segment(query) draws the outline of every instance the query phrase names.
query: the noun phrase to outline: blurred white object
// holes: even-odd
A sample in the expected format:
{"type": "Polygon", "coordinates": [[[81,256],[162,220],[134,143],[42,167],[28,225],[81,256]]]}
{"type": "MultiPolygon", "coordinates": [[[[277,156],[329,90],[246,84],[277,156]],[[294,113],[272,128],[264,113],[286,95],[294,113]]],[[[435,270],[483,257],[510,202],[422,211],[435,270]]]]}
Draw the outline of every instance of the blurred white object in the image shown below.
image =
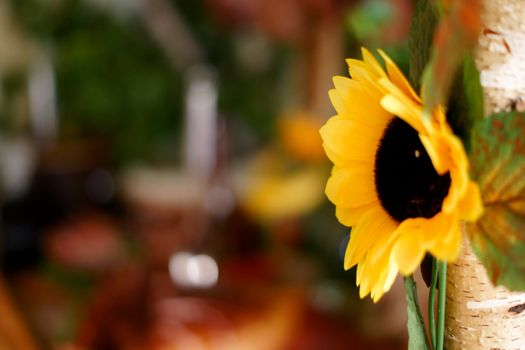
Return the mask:
{"type": "Polygon", "coordinates": [[[53,140],[57,133],[57,119],[56,96],[56,89],[54,69],[51,59],[47,56],[42,56],[32,64],[29,73],[28,91],[32,134],[40,141],[44,142],[53,140]]]}
{"type": "Polygon", "coordinates": [[[219,271],[217,263],[212,257],[203,254],[195,255],[185,252],[181,252],[173,255],[170,260],[169,267],[170,275],[174,282],[182,287],[201,288],[209,288],[213,286],[217,283],[219,275],[219,271]]]}
{"type": "Polygon", "coordinates": [[[0,179],[1,189],[7,198],[16,198],[25,194],[29,187],[34,170],[36,158],[35,150],[33,146],[28,140],[21,138],[14,138],[10,139],[4,138],[0,138],[0,179]]]}
{"type": "Polygon", "coordinates": [[[127,199],[134,203],[142,203],[153,207],[169,209],[171,208],[200,207],[205,195],[205,190],[199,181],[191,176],[176,169],[159,168],[135,167],[127,171],[122,178],[124,194],[127,199]]]}
{"type": "Polygon", "coordinates": [[[209,180],[216,165],[217,159],[217,91],[215,79],[213,72],[208,68],[204,66],[198,66],[191,69],[187,75],[187,91],[185,101],[185,131],[184,135],[185,141],[185,163],[187,171],[196,178],[205,181],[209,180]]]}

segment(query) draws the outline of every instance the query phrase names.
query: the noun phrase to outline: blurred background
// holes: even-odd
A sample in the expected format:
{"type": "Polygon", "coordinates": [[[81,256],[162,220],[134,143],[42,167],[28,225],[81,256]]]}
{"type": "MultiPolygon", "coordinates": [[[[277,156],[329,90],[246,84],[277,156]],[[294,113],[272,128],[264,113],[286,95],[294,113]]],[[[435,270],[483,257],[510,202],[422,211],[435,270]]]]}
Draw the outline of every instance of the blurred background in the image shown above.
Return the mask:
{"type": "Polygon", "coordinates": [[[322,150],[318,129],[334,113],[327,95],[334,74],[347,74],[344,57],[360,56],[359,47],[382,48],[405,70],[407,63],[407,34],[414,3],[409,0],[0,0],[0,331],[0,349],[110,350],[115,349],[226,349],[231,350],[406,349],[404,290],[400,281],[376,306],[368,299],[360,301],[355,285],[355,271],[344,272],[342,261],[350,230],[337,223],[332,205],[324,198],[324,186],[331,167],[322,150]]]}

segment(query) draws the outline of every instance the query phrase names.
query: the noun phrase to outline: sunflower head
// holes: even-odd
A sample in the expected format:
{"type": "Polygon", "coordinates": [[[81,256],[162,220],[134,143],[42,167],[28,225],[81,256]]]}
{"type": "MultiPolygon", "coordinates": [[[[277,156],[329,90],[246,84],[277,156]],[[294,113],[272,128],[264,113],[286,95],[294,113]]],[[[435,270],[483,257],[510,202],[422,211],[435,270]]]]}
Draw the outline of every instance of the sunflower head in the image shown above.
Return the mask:
{"type": "Polygon", "coordinates": [[[357,281],[361,297],[370,294],[375,302],[390,288],[398,272],[407,275],[413,273],[427,252],[444,261],[453,261],[458,256],[462,242],[460,221],[475,221],[482,214],[482,205],[478,186],[468,177],[468,160],[461,140],[453,134],[442,108],[436,109],[431,116],[424,117],[422,101],[412,88],[403,74],[387,55],[379,51],[386,65],[386,70],[369,51],[363,49],[363,60],[347,59],[351,78],[334,77],[335,88],[328,93],[338,115],[328,120],[320,131],[326,154],[335,165],[326,187],[326,195],[336,206],[336,216],[341,223],[352,228],[344,264],[346,270],[357,265],[357,281]]]}

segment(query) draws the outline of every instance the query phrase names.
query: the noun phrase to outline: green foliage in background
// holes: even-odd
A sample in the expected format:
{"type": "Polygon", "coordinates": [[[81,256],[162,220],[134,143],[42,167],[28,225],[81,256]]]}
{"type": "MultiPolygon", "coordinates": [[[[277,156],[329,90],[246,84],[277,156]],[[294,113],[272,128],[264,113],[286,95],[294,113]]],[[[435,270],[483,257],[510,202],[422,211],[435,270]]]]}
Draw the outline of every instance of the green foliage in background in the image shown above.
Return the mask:
{"type": "MultiPolygon", "coordinates": [[[[114,18],[108,13],[82,0],[67,0],[50,3],[39,0],[11,1],[18,20],[25,31],[51,51],[56,70],[61,138],[100,136],[110,141],[114,161],[121,163],[135,159],[173,160],[180,156],[181,129],[183,118],[184,73],[174,69],[146,31],[138,16],[121,19],[114,18]]],[[[287,58],[283,55],[277,56],[265,70],[255,72],[243,69],[235,55],[235,36],[219,28],[205,11],[202,1],[183,2],[173,1],[205,54],[204,61],[217,70],[219,89],[219,109],[223,115],[234,118],[235,122],[246,123],[257,138],[265,138],[270,136],[279,101],[276,87],[280,74],[280,62],[287,58]]]]}
{"type": "Polygon", "coordinates": [[[26,30],[48,47],[51,51],[56,70],[58,107],[62,137],[104,137],[111,141],[114,152],[113,157],[118,161],[147,156],[157,148],[161,140],[178,135],[181,111],[181,82],[178,76],[173,74],[167,62],[137,22],[118,23],[105,13],[78,0],[60,2],[53,6],[40,1],[13,1],[16,12],[26,30]]]}
{"type": "Polygon", "coordinates": [[[424,70],[430,58],[431,52],[431,47],[435,30],[438,20],[438,13],[434,3],[428,0],[416,1],[408,42],[409,48],[409,62],[410,66],[409,77],[412,86],[419,92],[421,88],[421,78],[424,70]]]}

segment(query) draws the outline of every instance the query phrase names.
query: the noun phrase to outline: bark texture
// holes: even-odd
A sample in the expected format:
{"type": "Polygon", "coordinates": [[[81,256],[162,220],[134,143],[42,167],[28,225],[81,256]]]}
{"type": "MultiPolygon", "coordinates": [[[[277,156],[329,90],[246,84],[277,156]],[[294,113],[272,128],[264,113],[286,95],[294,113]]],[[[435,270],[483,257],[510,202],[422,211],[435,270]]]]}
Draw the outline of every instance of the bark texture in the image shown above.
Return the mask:
{"type": "MultiPolygon", "coordinates": [[[[479,349],[496,350],[504,350],[525,349],[525,293],[513,293],[502,287],[493,287],[483,267],[471,250],[470,243],[466,239],[462,253],[457,262],[449,265],[447,277],[447,298],[446,311],[445,346],[446,350],[475,350],[479,349]]],[[[481,82],[484,92],[486,114],[514,109],[523,110],[525,105],[525,0],[483,0],[484,8],[482,17],[483,27],[475,54],[475,60],[481,75],[481,82]]]]}
{"type": "Polygon", "coordinates": [[[488,278],[484,268],[471,250],[470,245],[466,242],[462,255],[455,264],[449,264],[447,280],[446,320],[445,335],[445,349],[450,350],[508,350],[525,349],[525,293],[512,293],[502,287],[494,287],[488,278]]]}

